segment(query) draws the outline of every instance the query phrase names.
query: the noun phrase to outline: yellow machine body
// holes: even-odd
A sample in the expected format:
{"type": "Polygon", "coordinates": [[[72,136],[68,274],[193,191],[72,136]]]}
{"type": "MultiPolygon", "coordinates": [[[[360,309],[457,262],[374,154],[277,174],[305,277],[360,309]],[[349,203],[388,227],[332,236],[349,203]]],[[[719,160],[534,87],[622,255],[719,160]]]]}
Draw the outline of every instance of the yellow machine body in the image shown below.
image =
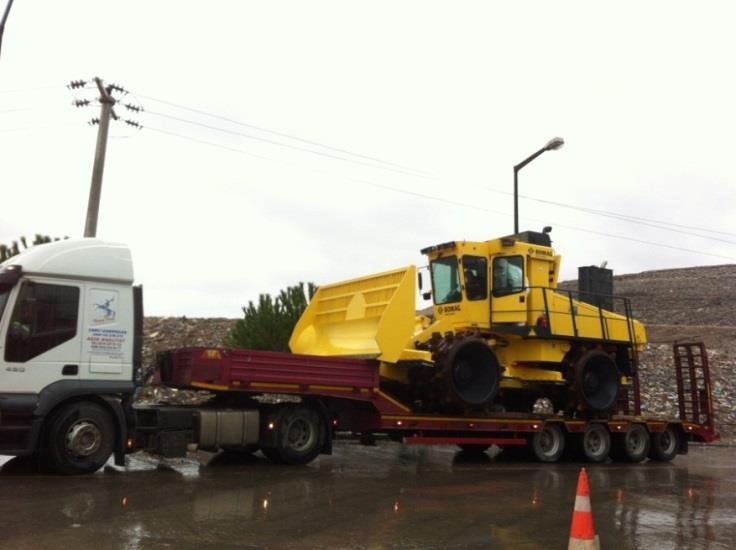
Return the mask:
{"type": "Polygon", "coordinates": [[[545,239],[526,237],[522,234],[480,242],[450,242],[424,249],[429,261],[429,272],[432,279],[433,318],[415,315],[416,268],[412,266],[320,287],[293,332],[289,346],[294,353],[322,355],[346,355],[380,359],[382,377],[404,383],[408,378],[402,364],[420,361],[431,362],[433,355],[424,344],[437,335],[473,334],[484,339],[497,355],[503,374],[502,387],[517,387],[525,382],[565,382],[558,366],[574,344],[582,342],[589,348],[620,345],[637,353],[647,341],[644,326],[631,318],[629,308],[624,314],[606,310],[573,298],[571,293],[557,289],[561,259],[549,245],[528,243],[545,239]]]}

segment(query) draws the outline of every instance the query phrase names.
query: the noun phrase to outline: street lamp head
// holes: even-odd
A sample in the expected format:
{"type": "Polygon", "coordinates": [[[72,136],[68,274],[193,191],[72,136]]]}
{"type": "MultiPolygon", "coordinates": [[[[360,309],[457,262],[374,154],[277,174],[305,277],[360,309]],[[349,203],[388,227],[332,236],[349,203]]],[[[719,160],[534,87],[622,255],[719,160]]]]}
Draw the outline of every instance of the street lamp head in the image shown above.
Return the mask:
{"type": "Polygon", "coordinates": [[[548,142],[545,147],[545,150],[549,151],[552,150],[557,150],[561,148],[564,144],[564,139],[560,137],[555,137],[548,142]]]}

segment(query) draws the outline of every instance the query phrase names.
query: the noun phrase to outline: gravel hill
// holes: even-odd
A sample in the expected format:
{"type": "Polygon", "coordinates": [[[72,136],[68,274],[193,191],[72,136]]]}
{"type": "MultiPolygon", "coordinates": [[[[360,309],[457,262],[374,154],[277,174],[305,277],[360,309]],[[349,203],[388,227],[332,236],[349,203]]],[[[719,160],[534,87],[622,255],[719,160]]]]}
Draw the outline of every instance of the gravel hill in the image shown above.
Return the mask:
{"type": "MultiPolygon", "coordinates": [[[[736,443],[736,375],[736,265],[702,267],[651,271],[614,277],[615,293],[631,297],[635,317],[646,324],[649,340],[641,359],[642,402],[647,413],[676,415],[676,390],[673,371],[672,344],[674,340],[704,340],[708,349],[712,373],[713,393],[718,428],[725,442],[736,443]]],[[[219,346],[236,319],[204,319],[180,317],[147,317],[145,323],[144,364],[149,372],[153,368],[155,352],[166,349],[187,346],[219,346]]],[[[189,392],[165,392],[151,387],[144,395],[145,399],[164,399],[175,402],[186,401],[197,397],[189,392]]],[[[568,281],[561,284],[563,288],[576,288],[576,281],[568,281]]]]}

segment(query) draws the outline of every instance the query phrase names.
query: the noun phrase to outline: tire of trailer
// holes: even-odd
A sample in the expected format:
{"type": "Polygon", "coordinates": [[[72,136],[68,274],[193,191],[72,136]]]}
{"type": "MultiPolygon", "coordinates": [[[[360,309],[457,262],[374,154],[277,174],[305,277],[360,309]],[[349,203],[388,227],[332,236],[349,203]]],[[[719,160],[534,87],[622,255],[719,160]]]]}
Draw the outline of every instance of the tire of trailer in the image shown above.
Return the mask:
{"type": "Polygon", "coordinates": [[[279,414],[276,423],[276,447],[261,449],[264,455],[272,461],[277,463],[292,464],[305,464],[317,457],[323,447],[325,438],[325,424],[319,412],[314,409],[301,405],[285,407],[279,414]]]}
{"type": "Polygon", "coordinates": [[[110,414],[99,404],[88,401],[79,401],[64,405],[50,414],[45,426],[43,438],[43,459],[49,469],[62,474],[73,475],[91,473],[98,470],[106,463],[114,448],[115,428],[110,414]]]}
{"type": "Polygon", "coordinates": [[[613,439],[613,443],[611,455],[615,460],[636,463],[643,461],[649,455],[651,444],[650,434],[645,426],[641,424],[631,424],[626,432],[622,434],[616,434],[613,439]]]}
{"type": "Polygon", "coordinates": [[[673,425],[668,425],[663,432],[656,432],[651,434],[651,446],[649,452],[649,458],[657,461],[668,462],[672,460],[676,457],[679,447],[680,437],[678,432],[673,425]]]}
{"type": "Polygon", "coordinates": [[[562,429],[557,423],[550,423],[544,425],[541,431],[535,433],[531,436],[529,446],[534,458],[541,462],[556,462],[562,457],[565,447],[565,437],[562,429]]]}
{"type": "Polygon", "coordinates": [[[491,445],[479,444],[474,444],[464,443],[458,445],[462,452],[469,454],[480,454],[485,452],[491,445]]]}
{"type": "Polygon", "coordinates": [[[604,462],[608,457],[611,450],[611,439],[610,434],[607,429],[603,424],[594,422],[589,424],[584,431],[580,440],[580,449],[583,457],[586,461],[594,463],[604,462]]]}

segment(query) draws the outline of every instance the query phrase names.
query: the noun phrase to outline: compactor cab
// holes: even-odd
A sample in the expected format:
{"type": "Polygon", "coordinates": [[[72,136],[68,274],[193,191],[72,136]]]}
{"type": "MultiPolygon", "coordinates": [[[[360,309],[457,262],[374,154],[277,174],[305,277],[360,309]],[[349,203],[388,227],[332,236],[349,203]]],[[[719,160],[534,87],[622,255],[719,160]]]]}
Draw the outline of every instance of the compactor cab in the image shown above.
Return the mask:
{"type": "Polygon", "coordinates": [[[420,251],[428,257],[435,319],[443,321],[454,328],[488,330],[492,327],[502,332],[524,334],[529,326],[544,322],[536,314],[544,314],[545,310],[536,302],[543,297],[541,288],[556,289],[560,260],[552,251],[549,233],[525,232],[521,234],[483,242],[450,242],[426,248],[420,251]]]}

